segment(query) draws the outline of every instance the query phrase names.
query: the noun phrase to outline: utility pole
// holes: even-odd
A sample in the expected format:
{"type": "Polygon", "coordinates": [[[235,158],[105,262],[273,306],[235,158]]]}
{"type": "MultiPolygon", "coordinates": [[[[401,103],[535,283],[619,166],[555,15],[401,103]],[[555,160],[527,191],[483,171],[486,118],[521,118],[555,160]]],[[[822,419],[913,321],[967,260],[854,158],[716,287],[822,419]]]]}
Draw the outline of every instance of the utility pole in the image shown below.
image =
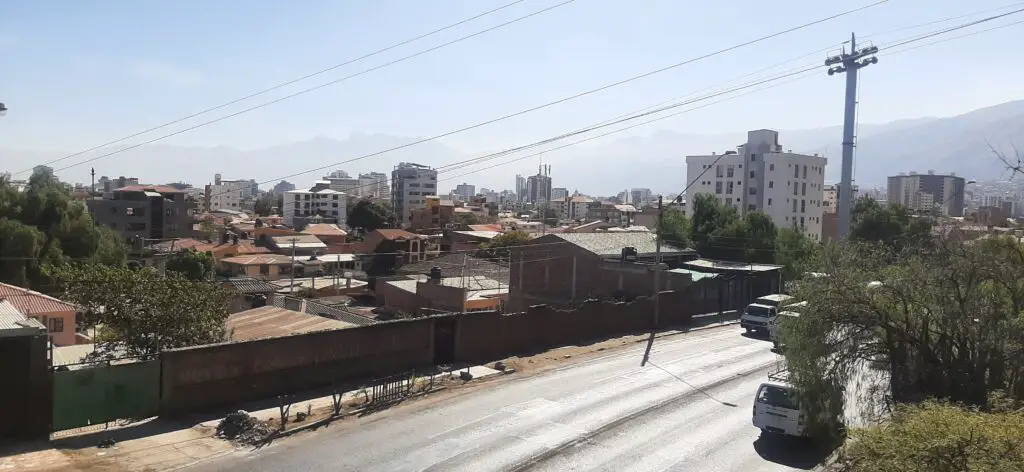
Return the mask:
{"type": "Polygon", "coordinates": [[[664,212],[663,205],[663,197],[659,195],[658,202],[658,216],[655,234],[656,235],[655,242],[656,246],[654,270],[654,291],[652,300],[654,311],[654,332],[660,327],[660,302],[659,304],[661,265],[661,233],[663,216],[664,212]]]}
{"type": "Polygon", "coordinates": [[[90,170],[91,180],[90,197],[95,191],[95,170],[93,166],[90,170]]]}
{"type": "Polygon", "coordinates": [[[291,267],[290,276],[289,295],[293,294],[294,290],[294,285],[296,264],[295,255],[297,237],[294,237],[290,239],[292,244],[291,257],[291,267]]]}
{"type": "Polygon", "coordinates": [[[858,50],[856,46],[855,35],[851,33],[850,48],[850,53],[846,53],[845,46],[841,54],[827,58],[825,62],[829,75],[846,72],[846,82],[842,157],[841,180],[838,190],[837,214],[838,218],[837,236],[840,241],[846,240],[848,236],[851,222],[852,200],[852,184],[854,140],[854,130],[856,123],[857,87],[857,74],[859,69],[878,62],[874,54],[879,50],[874,45],[858,50]]]}

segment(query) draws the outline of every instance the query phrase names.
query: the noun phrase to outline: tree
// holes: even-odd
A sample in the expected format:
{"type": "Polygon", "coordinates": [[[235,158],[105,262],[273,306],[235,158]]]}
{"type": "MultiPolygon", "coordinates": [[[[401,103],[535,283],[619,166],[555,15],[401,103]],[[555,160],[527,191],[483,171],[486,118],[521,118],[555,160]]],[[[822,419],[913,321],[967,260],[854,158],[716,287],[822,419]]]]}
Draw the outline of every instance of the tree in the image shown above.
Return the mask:
{"type": "Polygon", "coordinates": [[[788,280],[793,280],[798,278],[815,267],[815,262],[821,250],[821,245],[796,228],[779,228],[776,234],[775,243],[775,259],[774,263],[783,266],[783,279],[788,280]]]}
{"type": "Polygon", "coordinates": [[[851,223],[849,241],[865,241],[881,243],[898,251],[906,249],[931,247],[932,239],[932,219],[923,217],[915,217],[904,207],[897,204],[881,205],[875,200],[865,197],[860,197],[855,203],[851,213],[851,223]]]}
{"type": "Polygon", "coordinates": [[[737,231],[736,227],[728,228],[739,221],[739,215],[734,208],[721,205],[715,196],[710,194],[699,194],[693,199],[691,223],[691,235],[696,251],[705,257],[718,258],[724,254],[728,255],[731,250],[731,245],[735,240],[727,241],[723,238],[737,231]],[[713,239],[717,232],[721,237],[717,240],[713,239]],[[722,250],[723,247],[728,248],[727,252],[722,250]]]}
{"type": "Polygon", "coordinates": [[[266,194],[258,197],[254,203],[254,212],[257,216],[264,217],[271,215],[272,206],[277,202],[273,194],[266,194]]]}
{"type": "Polygon", "coordinates": [[[829,246],[822,255],[822,271],[828,276],[805,279],[795,289],[797,297],[808,301],[799,318],[784,325],[782,332],[786,360],[808,406],[827,418],[836,416],[843,403],[841,389],[867,370],[868,363],[884,370],[889,380],[887,388],[869,395],[870,403],[915,403],[931,398],[987,409],[993,394],[1024,401],[1024,316],[1024,246],[1014,238],[995,237],[970,244],[939,239],[932,251],[898,251],[891,246],[856,242],[841,246],[829,246]]]}
{"type": "Polygon", "coordinates": [[[499,235],[490,240],[489,242],[481,244],[480,249],[477,253],[477,257],[492,260],[503,260],[508,261],[510,257],[510,247],[521,245],[532,238],[527,233],[520,231],[511,231],[499,235]]]}
{"type": "Polygon", "coordinates": [[[368,199],[364,199],[357,202],[350,207],[347,218],[347,223],[350,227],[363,229],[366,232],[371,232],[377,229],[387,227],[394,227],[397,220],[393,211],[391,211],[389,206],[382,203],[374,202],[368,199]]]}
{"type": "Polygon", "coordinates": [[[456,224],[464,226],[475,225],[480,223],[479,219],[476,214],[470,213],[460,213],[455,215],[453,219],[456,224]]]}
{"type": "Polygon", "coordinates": [[[202,281],[209,280],[213,272],[215,262],[213,255],[209,252],[201,252],[190,250],[188,251],[180,251],[171,255],[167,261],[165,269],[169,272],[174,272],[192,281],[202,281]]]}
{"type": "Polygon", "coordinates": [[[656,230],[664,242],[677,247],[687,248],[692,246],[691,233],[691,221],[683,212],[675,208],[669,208],[665,209],[656,230]]]}
{"type": "Polygon", "coordinates": [[[38,258],[42,247],[45,241],[45,236],[36,228],[11,219],[0,218],[0,281],[20,286],[28,286],[30,280],[38,271],[40,266],[38,258]]]}
{"type": "Polygon", "coordinates": [[[163,277],[150,268],[133,269],[126,266],[113,267],[96,264],[67,264],[51,269],[51,274],[64,290],[63,299],[81,306],[90,314],[87,324],[100,327],[95,357],[106,358],[126,355],[135,356],[152,356],[166,349],[221,342],[224,338],[230,292],[218,285],[196,282],[172,272],[163,277]]]}

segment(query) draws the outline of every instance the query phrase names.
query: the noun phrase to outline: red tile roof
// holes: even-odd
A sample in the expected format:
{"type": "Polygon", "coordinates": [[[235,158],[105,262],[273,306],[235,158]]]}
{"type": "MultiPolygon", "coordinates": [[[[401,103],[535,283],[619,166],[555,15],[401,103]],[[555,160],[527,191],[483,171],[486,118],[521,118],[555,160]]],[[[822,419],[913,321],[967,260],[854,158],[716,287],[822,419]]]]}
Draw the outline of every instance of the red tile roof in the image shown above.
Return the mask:
{"type": "Polygon", "coordinates": [[[277,254],[264,254],[260,255],[243,255],[222,259],[221,262],[224,263],[240,265],[264,265],[262,264],[275,265],[288,264],[292,262],[292,259],[288,256],[277,254]]]}
{"type": "Polygon", "coordinates": [[[112,190],[115,192],[139,192],[150,191],[160,193],[184,193],[184,191],[173,187],[161,185],[131,185],[112,190]]]}
{"type": "Polygon", "coordinates": [[[320,223],[318,224],[310,224],[300,233],[318,236],[345,236],[348,234],[336,224],[320,223]]]}
{"type": "Polygon", "coordinates": [[[44,294],[10,284],[0,283],[0,299],[6,300],[24,314],[31,315],[54,312],[78,311],[78,307],[75,305],[44,294]]]}
{"type": "Polygon", "coordinates": [[[415,239],[420,236],[415,234],[404,230],[398,229],[378,229],[377,231],[383,238],[387,240],[406,239],[415,239]]]}

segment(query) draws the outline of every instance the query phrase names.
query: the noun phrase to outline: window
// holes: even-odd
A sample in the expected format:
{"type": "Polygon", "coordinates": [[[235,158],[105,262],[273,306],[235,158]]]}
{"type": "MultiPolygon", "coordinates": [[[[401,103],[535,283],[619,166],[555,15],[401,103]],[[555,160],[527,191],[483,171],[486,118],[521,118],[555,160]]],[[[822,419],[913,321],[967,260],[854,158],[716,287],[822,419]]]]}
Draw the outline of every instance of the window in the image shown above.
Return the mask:
{"type": "Polygon", "coordinates": [[[751,179],[755,178],[755,171],[751,170],[749,174],[749,175],[751,179]]]}
{"type": "Polygon", "coordinates": [[[727,168],[727,177],[729,178],[733,178],[734,176],[735,169],[734,166],[730,165],[727,168]]]}
{"type": "Polygon", "coordinates": [[[774,187],[774,181],[769,181],[769,183],[768,188],[771,189],[774,187]]]}
{"type": "Polygon", "coordinates": [[[807,170],[808,170],[806,165],[804,165],[803,168],[803,178],[807,179],[807,170]]]}
{"type": "Polygon", "coordinates": [[[299,201],[300,199],[300,195],[296,194],[294,199],[295,201],[299,201]]]}
{"type": "Polygon", "coordinates": [[[806,182],[805,182],[801,184],[801,195],[806,195],[806,186],[807,188],[806,182]]]}
{"type": "Polygon", "coordinates": [[[800,209],[801,213],[805,213],[806,207],[806,200],[800,200],[800,209]]]}
{"type": "Polygon", "coordinates": [[[332,203],[332,207],[334,208],[338,208],[338,203],[334,202],[336,203],[332,203]]]}
{"type": "Polygon", "coordinates": [[[734,185],[732,181],[728,181],[730,182],[727,182],[726,191],[725,193],[728,194],[732,194],[734,189],[734,185]]]}
{"type": "Polygon", "coordinates": [[[130,231],[145,231],[146,229],[146,224],[144,223],[129,223],[126,225],[126,229],[130,231]]]}
{"type": "Polygon", "coordinates": [[[794,183],[793,188],[793,196],[798,195],[799,190],[799,186],[794,183]]]}
{"type": "Polygon", "coordinates": [[[747,210],[753,212],[751,211],[756,211],[756,205],[754,204],[748,204],[748,206],[747,210]]]}
{"type": "Polygon", "coordinates": [[[802,215],[800,218],[800,227],[803,228],[805,227],[805,219],[802,215]]]}
{"type": "Polygon", "coordinates": [[[799,165],[795,166],[794,167],[794,178],[799,178],[800,170],[799,165]]]}
{"type": "Polygon", "coordinates": [[[757,195],[757,188],[755,187],[749,187],[748,190],[749,195],[757,195]]]}
{"type": "Polygon", "coordinates": [[[715,193],[718,194],[722,194],[722,183],[721,181],[717,181],[716,183],[715,181],[715,193]]]}
{"type": "Polygon", "coordinates": [[[430,183],[422,185],[425,188],[435,188],[436,186],[436,184],[428,184],[430,183]]]}
{"type": "Polygon", "coordinates": [[[769,169],[770,171],[774,171],[775,169],[774,163],[770,163],[772,164],[769,164],[769,169]]]}
{"type": "Polygon", "coordinates": [[[722,165],[717,165],[716,168],[716,177],[718,178],[722,178],[724,174],[724,166],[722,165]]]}
{"type": "Polygon", "coordinates": [[[751,162],[757,161],[756,160],[756,154],[752,153],[751,156],[751,162]]]}
{"type": "Polygon", "coordinates": [[[792,212],[795,213],[797,212],[797,207],[798,203],[796,199],[793,199],[792,202],[793,203],[792,208],[792,212]]]}
{"type": "Polygon", "coordinates": [[[338,200],[339,198],[339,196],[337,195],[333,195],[332,198],[334,200],[338,200]]]}
{"type": "Polygon", "coordinates": [[[124,213],[128,216],[133,216],[134,214],[134,208],[128,207],[130,208],[126,208],[126,212],[124,213]]]}
{"type": "Polygon", "coordinates": [[[63,332],[64,328],[64,322],[63,318],[57,317],[52,317],[54,318],[49,318],[48,323],[48,328],[50,332],[63,332]]]}
{"type": "Polygon", "coordinates": [[[259,268],[261,276],[262,275],[269,275],[270,273],[270,265],[268,264],[261,264],[259,268]]]}
{"type": "Polygon", "coordinates": [[[417,187],[417,188],[421,186],[421,184],[419,183],[409,183],[408,187],[417,187]]]}
{"type": "Polygon", "coordinates": [[[767,201],[767,205],[770,206],[771,206],[772,202],[772,200],[770,197],[767,201]]]}

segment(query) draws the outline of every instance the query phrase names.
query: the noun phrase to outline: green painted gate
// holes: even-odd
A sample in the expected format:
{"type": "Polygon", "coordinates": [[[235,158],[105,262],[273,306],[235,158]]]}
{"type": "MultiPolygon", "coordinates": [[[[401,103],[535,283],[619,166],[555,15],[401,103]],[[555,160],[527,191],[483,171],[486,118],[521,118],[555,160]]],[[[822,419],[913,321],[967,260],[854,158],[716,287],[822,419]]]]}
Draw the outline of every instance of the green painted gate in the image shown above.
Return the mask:
{"type": "Polygon", "coordinates": [[[52,431],[58,431],[117,420],[143,418],[155,416],[159,408],[160,394],[160,360],[145,361],[53,372],[53,410],[52,431]]]}

